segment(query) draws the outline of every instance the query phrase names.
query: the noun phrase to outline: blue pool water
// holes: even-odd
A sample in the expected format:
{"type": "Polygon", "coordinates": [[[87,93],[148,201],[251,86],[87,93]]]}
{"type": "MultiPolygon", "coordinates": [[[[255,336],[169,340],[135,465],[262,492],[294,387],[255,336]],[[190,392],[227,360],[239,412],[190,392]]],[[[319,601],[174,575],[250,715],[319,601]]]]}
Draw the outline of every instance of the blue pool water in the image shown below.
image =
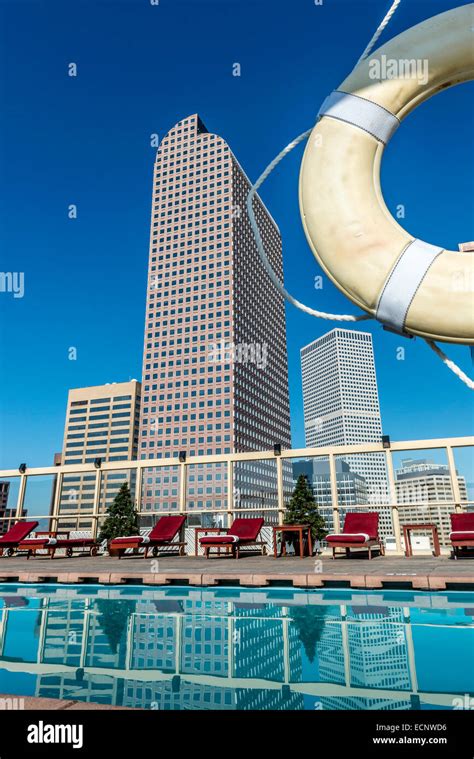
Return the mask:
{"type": "Polygon", "coordinates": [[[469,708],[474,691],[474,593],[453,592],[361,591],[338,589],[306,591],[284,588],[215,588],[118,586],[14,585],[0,585],[0,692],[21,696],[48,697],[152,709],[312,710],[317,709],[392,709],[407,710],[469,708]]]}

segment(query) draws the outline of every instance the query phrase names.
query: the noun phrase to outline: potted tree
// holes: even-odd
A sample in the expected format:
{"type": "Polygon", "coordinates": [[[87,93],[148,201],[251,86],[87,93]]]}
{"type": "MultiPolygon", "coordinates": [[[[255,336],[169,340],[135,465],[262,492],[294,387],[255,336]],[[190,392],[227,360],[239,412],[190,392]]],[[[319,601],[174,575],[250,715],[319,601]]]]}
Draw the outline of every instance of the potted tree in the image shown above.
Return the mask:
{"type": "MultiPolygon", "coordinates": [[[[325,529],[325,520],[319,512],[318,507],[309,480],[305,474],[299,475],[290,501],[286,509],[284,520],[284,524],[308,524],[311,529],[311,534],[313,545],[324,538],[327,533],[325,529]]],[[[290,540],[296,551],[297,547],[298,537],[292,535],[290,540]]],[[[281,540],[285,539],[284,532],[281,540]]]]}
{"type": "Polygon", "coordinates": [[[109,550],[110,542],[115,538],[139,534],[138,517],[137,512],[133,501],[128,483],[124,481],[113,501],[108,508],[106,517],[100,531],[99,540],[107,540],[108,551],[111,556],[117,552],[109,550]]]}

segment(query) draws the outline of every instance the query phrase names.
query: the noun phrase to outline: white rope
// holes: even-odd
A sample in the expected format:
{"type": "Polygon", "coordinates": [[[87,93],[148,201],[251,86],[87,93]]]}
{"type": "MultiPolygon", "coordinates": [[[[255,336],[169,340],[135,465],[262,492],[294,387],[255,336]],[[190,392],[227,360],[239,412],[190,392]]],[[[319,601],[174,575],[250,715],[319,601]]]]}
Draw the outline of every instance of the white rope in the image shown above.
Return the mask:
{"type": "MultiPolygon", "coordinates": [[[[314,127],[301,134],[286,146],[271,162],[250,189],[247,198],[247,209],[251,227],[255,237],[257,248],[263,267],[274,285],[281,295],[289,302],[303,312],[321,319],[345,322],[357,322],[373,319],[370,314],[357,315],[337,315],[318,311],[305,305],[292,296],[286,289],[275,273],[266,253],[255,216],[253,205],[253,199],[260,187],[276,167],[293,149],[310,135],[314,127]]],[[[432,340],[425,340],[428,345],[454,374],[471,389],[474,389],[474,383],[432,340]]],[[[356,66],[368,56],[382,33],[390,21],[402,0],[395,0],[377,29],[358,61],[356,66]]]]}
{"type": "Polygon", "coordinates": [[[395,12],[400,4],[401,0],[394,0],[393,4],[382,21],[362,54],[358,60],[356,66],[366,58],[369,54],[375,45],[384,30],[390,21],[395,12]]]}
{"type": "Polygon", "coordinates": [[[300,302],[289,293],[277,276],[267,256],[260,233],[253,208],[253,199],[259,188],[282,159],[290,152],[312,132],[312,128],[300,135],[285,147],[273,160],[267,167],[251,188],[247,197],[247,209],[252,230],[254,234],[261,261],[268,275],[276,288],[284,298],[305,313],[324,319],[351,322],[366,320],[373,318],[369,315],[362,315],[358,316],[330,314],[313,309],[300,302]]]}
{"type": "Polygon", "coordinates": [[[443,362],[454,374],[472,390],[474,389],[474,381],[465,374],[439,347],[434,341],[427,339],[424,340],[428,345],[443,362]]]}

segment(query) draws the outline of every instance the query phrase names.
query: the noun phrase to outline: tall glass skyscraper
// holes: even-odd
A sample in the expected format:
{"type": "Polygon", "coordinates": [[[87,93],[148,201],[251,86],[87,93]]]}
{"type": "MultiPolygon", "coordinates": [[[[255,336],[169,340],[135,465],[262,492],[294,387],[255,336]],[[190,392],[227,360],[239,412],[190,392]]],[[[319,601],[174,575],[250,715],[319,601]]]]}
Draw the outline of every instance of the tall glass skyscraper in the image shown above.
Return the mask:
{"type": "MultiPolygon", "coordinates": [[[[197,114],[178,122],[162,140],[155,160],[143,364],[143,401],[141,414],[139,454],[142,459],[176,456],[181,449],[189,455],[206,456],[245,451],[268,450],[275,442],[290,447],[290,426],[286,336],[284,304],[261,265],[246,211],[246,198],[251,184],[226,142],[218,135],[209,133],[197,114]]],[[[274,466],[258,463],[236,467],[234,486],[249,509],[266,502],[269,490],[275,490],[274,466]]],[[[189,472],[188,508],[222,508],[226,489],[214,476],[189,472]]],[[[256,198],[256,214],[267,253],[278,276],[283,277],[280,231],[262,202],[256,198]]],[[[157,470],[145,477],[144,504],[149,509],[158,496],[174,509],[177,499],[161,487],[163,478],[157,470]]]]}
{"type": "MultiPolygon", "coordinates": [[[[372,335],[365,332],[336,328],[301,349],[301,356],[305,433],[305,442],[308,447],[381,442],[382,428],[373,350],[372,335]]],[[[377,452],[344,457],[352,471],[362,476],[367,481],[368,503],[387,503],[388,491],[385,457],[377,452]]]]}

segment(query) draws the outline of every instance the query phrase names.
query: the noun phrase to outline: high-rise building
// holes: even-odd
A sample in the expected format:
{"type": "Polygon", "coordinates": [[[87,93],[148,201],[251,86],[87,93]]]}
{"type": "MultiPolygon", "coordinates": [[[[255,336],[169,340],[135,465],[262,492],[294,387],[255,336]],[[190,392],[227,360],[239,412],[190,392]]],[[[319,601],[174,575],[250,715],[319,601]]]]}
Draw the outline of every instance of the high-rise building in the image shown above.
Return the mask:
{"type": "MultiPolygon", "coordinates": [[[[398,504],[407,504],[399,509],[400,519],[401,524],[426,523],[433,523],[437,525],[440,540],[443,545],[451,545],[449,538],[451,530],[450,514],[454,511],[452,503],[454,499],[449,468],[446,464],[435,463],[432,459],[407,459],[401,460],[401,467],[395,470],[395,485],[398,504]]],[[[467,502],[467,490],[465,477],[458,474],[457,477],[461,501],[467,502]]]]}
{"type": "MultiPolygon", "coordinates": [[[[245,207],[250,182],[226,142],[218,135],[209,133],[196,113],[177,123],[163,139],[157,152],[154,173],[143,365],[143,400],[140,424],[140,454],[141,459],[175,457],[181,449],[192,455],[212,455],[255,450],[268,450],[277,442],[290,447],[290,427],[286,335],[284,304],[261,265],[245,207]]],[[[216,511],[225,506],[227,482],[224,466],[190,468],[188,474],[187,509],[216,511]]],[[[276,502],[276,473],[274,465],[256,462],[235,467],[234,486],[242,503],[251,508],[276,502]]],[[[280,231],[259,198],[255,200],[256,215],[267,254],[278,276],[283,277],[280,231]]],[[[176,508],[175,487],[163,487],[163,480],[173,472],[149,470],[144,493],[144,507],[151,510],[160,507],[176,508]]]]}
{"type": "MultiPolygon", "coordinates": [[[[306,446],[310,447],[346,445],[381,441],[382,427],[371,333],[336,328],[301,349],[301,356],[305,433],[306,446]]],[[[378,505],[388,503],[388,484],[385,457],[380,452],[348,456],[344,456],[352,471],[357,473],[365,479],[368,489],[368,503],[378,505]]]]}
{"type": "MultiPolygon", "coordinates": [[[[93,462],[99,458],[103,461],[124,461],[137,458],[139,413],[141,397],[141,385],[136,379],[128,382],[106,384],[98,386],[74,389],[69,390],[62,456],[63,464],[80,464],[93,462]]],[[[71,511],[82,510],[86,512],[92,510],[95,489],[95,474],[64,475],[60,501],[60,514],[64,515],[71,511]]],[[[102,473],[100,500],[100,510],[104,511],[114,498],[120,486],[124,481],[128,482],[133,492],[135,474],[125,471],[102,473]]],[[[86,528],[88,520],[81,520],[81,527],[86,528]]],[[[60,528],[66,527],[66,520],[60,520],[60,528]]]]}

